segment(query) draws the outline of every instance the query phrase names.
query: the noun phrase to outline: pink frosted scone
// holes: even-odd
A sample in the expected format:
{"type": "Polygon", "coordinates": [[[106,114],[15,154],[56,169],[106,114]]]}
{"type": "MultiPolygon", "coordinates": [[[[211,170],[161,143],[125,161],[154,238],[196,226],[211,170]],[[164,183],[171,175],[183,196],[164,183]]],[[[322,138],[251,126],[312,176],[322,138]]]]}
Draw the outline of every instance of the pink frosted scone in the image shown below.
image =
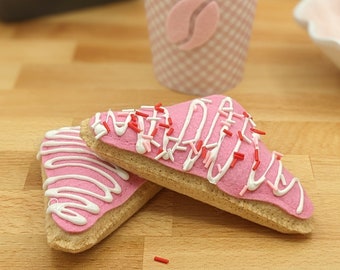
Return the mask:
{"type": "Polygon", "coordinates": [[[38,155],[41,159],[42,164],[43,186],[46,198],[46,220],[47,240],[51,247],[67,252],[75,253],[83,251],[91,247],[115,230],[130,217],[160,190],[161,188],[118,167],[105,162],[89,149],[79,135],[81,127],[67,127],[47,132],[43,141],[38,155]]]}
{"type": "Polygon", "coordinates": [[[313,207],[299,180],[283,167],[280,153],[268,150],[261,140],[261,136],[265,134],[255,123],[250,114],[239,104],[228,96],[214,95],[167,107],[157,104],[153,106],[143,106],[138,109],[129,109],[117,112],[98,113],[89,120],[83,122],[81,134],[90,147],[99,155],[103,155],[116,164],[135,173],[140,176],[162,186],[184,194],[283,233],[309,233],[312,229],[312,218],[313,207]]]}

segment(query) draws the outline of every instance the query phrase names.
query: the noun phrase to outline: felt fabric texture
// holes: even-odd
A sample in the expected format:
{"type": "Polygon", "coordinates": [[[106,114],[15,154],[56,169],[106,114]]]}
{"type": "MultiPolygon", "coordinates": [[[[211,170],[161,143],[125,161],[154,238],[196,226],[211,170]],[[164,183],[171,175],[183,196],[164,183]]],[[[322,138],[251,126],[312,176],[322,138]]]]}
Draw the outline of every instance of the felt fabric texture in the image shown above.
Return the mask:
{"type": "Polygon", "coordinates": [[[186,50],[188,51],[200,46],[207,42],[213,35],[216,31],[219,20],[219,7],[217,3],[213,1],[211,3],[204,0],[199,1],[187,0],[181,0],[169,12],[166,23],[166,33],[169,41],[178,45],[181,50],[186,50]]]}
{"type": "Polygon", "coordinates": [[[180,1],[176,4],[174,6],[169,12],[166,22],[167,37],[171,43],[177,43],[182,41],[186,39],[189,35],[191,20],[194,13],[198,8],[206,0],[202,0],[194,1],[187,0],[185,1],[180,1]]]}
{"type": "Polygon", "coordinates": [[[42,162],[45,166],[45,173],[48,178],[64,176],[62,179],[48,185],[45,192],[47,194],[54,189],[60,189],[57,196],[51,196],[49,197],[52,216],[57,225],[64,230],[73,233],[78,233],[88,229],[101,217],[107,212],[119,206],[128,200],[136,190],[142,186],[146,181],[132,174],[126,173],[128,176],[128,180],[124,180],[117,172],[109,169],[114,167],[103,161],[92,153],[76,153],[77,148],[86,150],[86,144],[78,140],[79,138],[79,128],[75,128],[75,133],[70,129],[64,129],[48,132],[43,142],[41,151],[56,150],[59,152],[42,155],[42,162]],[[82,225],[78,225],[64,219],[55,213],[53,204],[57,203],[55,207],[62,207],[66,210],[71,209],[86,219],[86,223],[82,225]],[[112,198],[107,201],[94,197],[98,195],[104,197],[104,191],[99,187],[100,183],[108,188],[114,188],[114,184],[108,179],[107,174],[114,178],[114,179],[121,188],[120,194],[112,194],[112,198]],[[76,206],[82,205],[81,198],[87,199],[90,202],[98,206],[99,210],[98,213],[92,213],[88,210],[76,208],[76,206]],[[80,179],[78,179],[74,176],[77,175],[89,177],[99,182],[98,184],[80,179]],[[54,168],[47,168],[46,164],[50,161],[57,158],[58,160],[54,163],[61,165],[54,168]],[[79,197],[69,198],[64,194],[71,193],[79,197]],[[59,137],[64,135],[71,136],[70,139],[64,139],[59,137]],[[78,188],[80,192],[74,191],[67,191],[71,188],[78,188]],[[53,133],[56,138],[48,138],[53,133]],[[45,144],[49,142],[54,143],[50,145],[45,144]],[[74,204],[69,206],[63,206],[67,204],[74,204]],[[89,160],[80,159],[85,157],[89,160]],[[73,152],[69,149],[76,149],[73,152]],[[84,164],[90,167],[83,167],[84,164]],[[103,170],[103,174],[98,172],[103,170]],[[104,167],[105,165],[110,167],[104,167]],[[93,193],[94,195],[88,193],[93,193]]]}
{"type": "Polygon", "coordinates": [[[47,132],[41,146],[38,156],[41,160],[42,179],[45,191],[46,224],[47,242],[52,248],[71,253],[79,253],[92,247],[117,229],[162,189],[159,186],[138,177],[104,161],[91,151],[79,135],[80,127],[69,127],[47,132]],[[115,187],[114,181],[121,188],[121,192],[112,192],[115,187]],[[78,215],[80,224],[73,222],[78,215]],[[114,177],[111,181],[108,177],[114,177]],[[58,181],[50,181],[56,179],[58,181]]]}
{"type": "Polygon", "coordinates": [[[284,211],[277,207],[267,203],[256,201],[240,199],[230,196],[226,193],[221,191],[217,186],[210,183],[203,178],[170,168],[162,164],[156,160],[147,158],[143,155],[114,147],[103,142],[95,138],[92,127],[89,125],[90,119],[85,119],[81,125],[81,135],[90,147],[100,156],[126,169],[132,170],[138,175],[148,180],[159,185],[203,202],[256,223],[286,234],[305,234],[310,233],[313,229],[313,217],[308,219],[300,219],[290,215],[284,211]]]}
{"type": "MultiPolygon", "coordinates": [[[[223,168],[233,154],[236,145],[240,140],[239,131],[243,131],[244,137],[251,138],[255,131],[252,131],[253,125],[244,115],[249,115],[243,107],[231,98],[219,95],[215,95],[204,98],[210,102],[203,102],[197,99],[172,106],[166,107],[166,111],[154,114],[154,110],[140,108],[136,109],[153,117],[159,118],[160,123],[167,124],[171,117],[171,126],[164,128],[158,126],[158,132],[153,136],[153,140],[159,143],[159,147],[151,146],[148,152],[141,134],[128,127],[120,136],[116,134],[114,124],[118,123],[122,130],[123,124],[129,120],[129,116],[113,111],[114,120],[105,113],[98,115],[101,122],[106,121],[111,131],[98,139],[107,145],[134,153],[142,152],[143,157],[153,160],[159,155],[160,149],[174,149],[176,138],[180,138],[179,146],[187,147],[185,149],[175,150],[172,158],[158,158],[158,162],[177,171],[187,174],[201,177],[207,181],[208,175],[213,181],[219,174],[219,167],[223,168]],[[189,157],[193,158],[192,148],[184,142],[192,141],[196,145],[199,140],[205,141],[203,146],[222,141],[212,166],[206,166],[200,150],[198,158],[190,170],[184,170],[184,165],[189,157]],[[220,140],[223,129],[222,122],[226,120],[230,107],[235,117],[231,118],[233,122],[228,129],[232,135],[225,136],[220,140]],[[172,129],[170,140],[164,135],[172,129]],[[220,110],[226,110],[222,114],[220,110]]],[[[279,173],[282,162],[275,158],[272,165],[270,165],[273,158],[273,152],[268,150],[266,146],[259,139],[259,158],[261,162],[254,175],[255,182],[264,176],[266,181],[262,181],[256,190],[247,190],[243,195],[239,194],[247,183],[255,162],[254,151],[254,144],[243,141],[237,151],[244,155],[244,159],[237,162],[235,166],[228,169],[224,175],[216,182],[216,186],[223,192],[235,198],[265,202],[277,206],[290,215],[300,219],[307,219],[311,217],[313,212],[313,206],[307,195],[298,182],[294,183],[294,178],[292,174],[282,167],[282,174],[279,173]],[[282,196],[277,196],[267,181],[273,184],[278,181],[277,186],[279,190],[288,189],[287,193],[282,196]],[[297,210],[302,199],[302,210],[299,214],[297,210]]],[[[143,134],[151,134],[151,121],[147,121],[145,117],[138,116],[138,122],[143,134]]],[[[97,118],[93,117],[89,124],[94,124],[97,118]]]]}

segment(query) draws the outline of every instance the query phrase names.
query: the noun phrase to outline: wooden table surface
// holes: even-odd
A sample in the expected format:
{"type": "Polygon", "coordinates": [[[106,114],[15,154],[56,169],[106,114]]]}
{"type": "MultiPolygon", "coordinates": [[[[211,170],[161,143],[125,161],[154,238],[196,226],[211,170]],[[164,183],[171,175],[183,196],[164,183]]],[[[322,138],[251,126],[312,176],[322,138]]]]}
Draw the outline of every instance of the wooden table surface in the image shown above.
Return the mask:
{"type": "Polygon", "coordinates": [[[315,230],[310,236],[287,236],[262,227],[171,191],[163,190],[145,207],[118,230],[92,249],[76,255],[55,251],[48,247],[44,228],[45,216],[39,163],[35,157],[45,131],[75,124],[99,111],[128,108],[161,101],[165,106],[194,98],[167,89],[159,85],[153,76],[143,0],[133,0],[14,24],[0,23],[0,262],[0,269],[101,269],[294,269],[340,269],[340,71],[325,57],[293,19],[292,11],[298,0],[259,0],[244,78],[241,84],[225,93],[239,101],[253,116],[261,128],[267,131],[264,141],[272,149],[285,153],[284,162],[287,168],[300,178],[315,205],[315,230]],[[170,263],[165,265],[152,261],[155,255],[168,258],[170,263]]]}

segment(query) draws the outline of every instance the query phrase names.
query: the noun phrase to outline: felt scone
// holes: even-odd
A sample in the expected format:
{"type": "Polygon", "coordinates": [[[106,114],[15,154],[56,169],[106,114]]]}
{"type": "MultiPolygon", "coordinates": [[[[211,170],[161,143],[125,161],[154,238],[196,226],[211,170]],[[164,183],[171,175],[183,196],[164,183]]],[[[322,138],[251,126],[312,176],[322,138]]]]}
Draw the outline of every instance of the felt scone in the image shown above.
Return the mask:
{"type": "Polygon", "coordinates": [[[265,226],[284,233],[308,233],[312,231],[312,218],[313,206],[299,180],[283,167],[280,153],[268,150],[261,140],[261,135],[265,134],[255,123],[250,114],[232,98],[220,95],[214,95],[167,107],[157,104],[153,106],[143,106],[138,109],[127,109],[120,112],[111,112],[98,113],[90,119],[82,121],[81,135],[88,145],[100,156],[150,181],[265,226]]]}
{"type": "Polygon", "coordinates": [[[85,142],[79,137],[80,127],[67,127],[56,130],[52,130],[46,133],[45,138],[41,145],[38,156],[41,160],[42,175],[45,192],[46,223],[47,241],[52,248],[66,252],[77,253],[88,249],[103,239],[116,229],[136,212],[156,194],[162,188],[158,186],[107,162],[102,160],[86,146],[85,142]]]}

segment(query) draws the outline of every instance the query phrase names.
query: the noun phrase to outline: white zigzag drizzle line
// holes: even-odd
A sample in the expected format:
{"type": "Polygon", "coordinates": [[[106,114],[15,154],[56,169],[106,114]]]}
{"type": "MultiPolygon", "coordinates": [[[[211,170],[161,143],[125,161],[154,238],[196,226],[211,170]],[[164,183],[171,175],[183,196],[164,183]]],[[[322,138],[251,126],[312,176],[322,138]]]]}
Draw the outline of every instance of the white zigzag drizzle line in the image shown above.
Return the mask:
{"type": "MultiPolygon", "coordinates": [[[[283,167],[282,162],[278,159],[279,164],[278,165],[278,170],[276,178],[274,184],[273,193],[277,196],[282,196],[286,194],[292,189],[296,182],[298,184],[300,192],[300,198],[298,206],[296,210],[296,213],[300,214],[303,210],[304,200],[304,192],[300,182],[295,176],[287,186],[286,180],[282,172],[283,171],[283,167]],[[284,187],[283,189],[279,189],[279,187],[280,181],[284,187]]],[[[257,181],[256,179],[255,181],[255,172],[256,171],[252,170],[251,171],[248,178],[248,190],[252,191],[257,189],[260,185],[264,183],[266,179],[266,175],[271,168],[273,166],[276,159],[276,155],[273,151],[272,155],[271,160],[263,175],[259,176],[257,181]]],[[[253,165],[254,166],[256,162],[254,162],[253,165]]]]}
{"type": "Polygon", "coordinates": [[[129,176],[127,172],[115,166],[111,166],[99,160],[97,156],[86,148],[86,145],[79,136],[79,127],[73,128],[64,128],[47,132],[45,137],[49,140],[42,143],[38,156],[43,156],[51,154],[68,153],[73,154],[69,156],[64,155],[55,157],[47,160],[44,164],[45,169],[55,169],[69,167],[80,167],[89,169],[109,180],[113,184],[113,188],[107,186],[96,179],[85,175],[77,174],[66,174],[47,178],[42,187],[46,189],[45,196],[55,198],[63,198],[72,200],[67,202],[58,202],[54,203],[50,202],[47,208],[47,213],[53,213],[57,215],[61,218],[77,225],[83,225],[87,224],[87,219],[76,211],[71,209],[77,209],[86,211],[93,214],[98,214],[100,210],[98,205],[80,195],[88,195],[108,203],[113,202],[113,197],[111,193],[117,194],[121,193],[121,187],[111,175],[103,170],[104,168],[116,174],[124,180],[128,180],[129,176]],[[103,195],[78,187],[65,186],[48,189],[48,186],[59,181],[68,179],[74,179],[80,181],[85,181],[95,185],[105,194],[103,195]],[[87,154],[92,157],[86,156],[82,154],[87,154]]]}

